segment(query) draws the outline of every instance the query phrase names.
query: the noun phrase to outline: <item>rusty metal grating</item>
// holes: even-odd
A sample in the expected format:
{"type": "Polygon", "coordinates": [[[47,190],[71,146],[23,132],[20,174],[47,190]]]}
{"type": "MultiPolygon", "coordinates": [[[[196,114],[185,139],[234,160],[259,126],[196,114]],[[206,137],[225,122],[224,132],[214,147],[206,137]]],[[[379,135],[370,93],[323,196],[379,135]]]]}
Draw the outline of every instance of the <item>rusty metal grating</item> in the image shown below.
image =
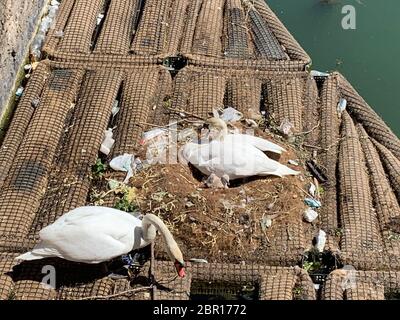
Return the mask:
{"type": "Polygon", "coordinates": [[[132,63],[158,63],[164,58],[180,55],[187,56],[193,64],[206,64],[231,67],[240,66],[249,66],[285,69],[303,70],[310,61],[309,57],[283,26],[263,1],[225,0],[168,0],[160,2],[155,0],[97,0],[93,1],[79,0],[66,0],[62,2],[58,18],[48,37],[44,50],[48,56],[57,60],[74,60],[78,61],[95,60],[105,63],[116,57],[132,63]]]}
{"type": "Polygon", "coordinates": [[[355,271],[349,277],[349,273],[344,272],[341,270],[337,270],[328,276],[322,295],[322,300],[398,300],[400,297],[400,273],[392,271],[391,272],[355,271]]]}

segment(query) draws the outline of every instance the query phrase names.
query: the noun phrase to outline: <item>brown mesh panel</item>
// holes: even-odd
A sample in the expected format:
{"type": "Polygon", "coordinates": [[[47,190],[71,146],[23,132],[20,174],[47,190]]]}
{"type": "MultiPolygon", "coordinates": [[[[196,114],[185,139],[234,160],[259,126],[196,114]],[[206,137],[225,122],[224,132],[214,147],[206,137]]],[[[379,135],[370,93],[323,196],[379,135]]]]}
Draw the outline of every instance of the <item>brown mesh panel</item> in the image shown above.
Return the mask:
{"type": "Polygon", "coordinates": [[[57,32],[64,32],[66,26],[71,14],[73,8],[75,4],[75,0],[70,0],[66,1],[62,1],[59,7],[58,13],[53,25],[48,34],[45,40],[45,43],[43,47],[43,51],[54,55],[54,51],[58,44],[59,44],[60,38],[55,36],[57,32]]]}
{"type": "Polygon", "coordinates": [[[232,294],[231,286],[240,284],[248,288],[253,286],[256,291],[257,295],[256,299],[263,300],[290,300],[294,299],[313,300],[316,298],[314,288],[311,280],[307,273],[299,268],[289,268],[269,267],[257,265],[249,265],[219,264],[215,263],[209,264],[195,264],[191,263],[187,269],[191,277],[191,294],[216,295],[232,294]],[[212,289],[215,284],[216,288],[212,289]]]}
{"type": "Polygon", "coordinates": [[[248,30],[245,13],[241,5],[241,0],[227,0],[225,5],[224,20],[224,55],[228,58],[236,58],[243,59],[250,58],[250,40],[248,36],[248,30]]]}
{"type": "Polygon", "coordinates": [[[25,237],[47,186],[48,176],[55,153],[62,134],[62,130],[77,93],[77,88],[82,75],[80,71],[54,69],[51,74],[47,85],[42,92],[40,107],[35,112],[25,134],[25,138],[20,146],[7,178],[0,193],[0,211],[2,215],[0,222],[0,234],[2,239],[25,237]]]}
{"type": "Polygon", "coordinates": [[[299,79],[272,79],[266,83],[267,109],[270,116],[278,126],[281,124],[284,119],[288,119],[294,127],[296,131],[301,131],[302,127],[302,114],[303,110],[302,99],[302,95],[304,88],[304,83],[299,79]]]}
{"type": "Polygon", "coordinates": [[[161,62],[156,58],[165,58],[170,56],[183,55],[188,57],[192,64],[220,67],[245,67],[281,70],[304,70],[310,59],[272,12],[263,2],[255,2],[254,6],[247,1],[235,0],[193,0],[170,0],[161,2],[154,0],[98,0],[94,1],[72,0],[61,4],[57,20],[49,35],[43,50],[55,60],[84,61],[95,60],[104,64],[113,56],[119,56],[119,63],[123,60],[135,63],[152,63],[161,62]],[[104,14],[104,19],[98,20],[99,14],[104,14]]]}
{"type": "Polygon", "coordinates": [[[354,274],[355,281],[353,285],[344,282],[348,274],[341,270],[337,270],[329,275],[326,281],[322,294],[322,299],[327,300],[373,300],[398,299],[398,294],[400,286],[400,274],[397,272],[387,272],[355,271],[354,274]],[[346,284],[348,286],[342,286],[346,284]]]}
{"type": "Polygon", "coordinates": [[[64,35],[60,43],[59,48],[62,51],[68,52],[89,53],[92,45],[92,38],[95,27],[96,27],[97,17],[100,12],[105,0],[76,0],[72,10],[73,10],[64,31],[64,35]]]}
{"type": "Polygon", "coordinates": [[[139,142],[144,129],[147,128],[145,124],[152,109],[157,104],[157,90],[160,90],[159,84],[159,80],[163,72],[158,68],[147,68],[143,70],[137,70],[127,75],[124,84],[120,113],[118,117],[118,126],[115,131],[116,143],[113,150],[113,155],[117,156],[126,153],[133,153],[139,142]]]}
{"type": "Polygon", "coordinates": [[[305,91],[303,95],[304,107],[302,118],[303,118],[303,132],[306,132],[305,141],[308,144],[312,146],[317,146],[320,141],[321,130],[320,117],[321,111],[319,95],[317,84],[315,80],[311,77],[308,77],[305,86],[305,91]],[[319,126],[316,125],[319,124],[319,126]]]}
{"type": "MultiPolygon", "coordinates": [[[[282,23],[268,6],[265,1],[261,0],[252,0],[251,2],[254,3],[254,6],[265,20],[277,39],[283,46],[292,60],[297,60],[304,61],[306,65],[310,62],[310,58],[282,23]]],[[[246,0],[245,0],[241,0],[244,2],[250,2],[246,0]]]]}
{"type": "Polygon", "coordinates": [[[144,11],[140,23],[138,31],[136,33],[131,49],[134,53],[142,55],[153,55],[159,53],[162,49],[166,47],[167,41],[166,35],[169,21],[168,18],[168,11],[171,4],[171,0],[157,1],[159,0],[146,0],[144,11]]]}
{"type": "Polygon", "coordinates": [[[339,120],[337,110],[337,105],[339,101],[339,97],[337,89],[337,82],[335,77],[329,77],[324,83],[321,92],[321,117],[320,121],[321,125],[321,150],[318,155],[319,162],[328,180],[323,186],[324,190],[323,197],[323,206],[321,210],[322,229],[329,234],[329,245],[333,251],[337,249],[337,244],[333,241],[332,237],[335,233],[338,224],[337,217],[337,192],[336,169],[338,157],[339,135],[339,120]]]}
{"type": "Polygon", "coordinates": [[[13,261],[14,255],[10,254],[2,253],[0,255],[0,300],[10,300],[14,298],[14,294],[13,292],[14,288],[14,284],[11,277],[7,274],[11,271],[13,265],[13,261]]]}
{"type": "Polygon", "coordinates": [[[345,263],[361,268],[369,268],[374,267],[378,264],[382,245],[382,240],[379,231],[378,222],[372,206],[371,192],[369,187],[367,170],[365,166],[365,160],[361,148],[360,140],[352,120],[347,113],[343,113],[342,136],[342,140],[340,146],[339,165],[340,187],[339,199],[340,203],[341,226],[343,231],[341,242],[342,257],[345,263]]]}
{"type": "Polygon", "coordinates": [[[342,94],[348,100],[348,110],[365,128],[369,135],[387,148],[400,160],[400,141],[399,139],[376,113],[355,90],[351,85],[343,76],[339,75],[339,84],[342,94]]]}
{"type": "Polygon", "coordinates": [[[137,0],[121,0],[117,1],[112,1],[103,27],[103,30],[98,39],[94,52],[108,54],[128,54],[130,48],[132,36],[132,22],[138,9],[139,1],[137,0]]]}
{"type": "MultiPolygon", "coordinates": [[[[365,130],[361,125],[357,125],[358,131],[365,156],[369,174],[373,200],[377,216],[379,220],[386,249],[392,254],[399,258],[400,252],[400,243],[398,240],[392,239],[392,231],[390,225],[392,221],[394,221],[400,217],[400,208],[395,196],[386,177],[384,169],[380,160],[379,155],[373,144],[370,140],[365,130]]],[[[398,269],[400,266],[393,265],[393,261],[390,267],[398,269]]]]}
{"type": "Polygon", "coordinates": [[[75,285],[71,287],[67,286],[64,286],[59,290],[57,299],[62,300],[73,300],[91,297],[99,297],[111,295],[113,293],[114,285],[114,281],[109,278],[104,278],[95,281],[89,284],[85,284],[75,285]]]}
{"type": "Polygon", "coordinates": [[[400,160],[394,156],[392,152],[385,147],[385,146],[374,140],[373,141],[379,152],[382,162],[383,163],[392,186],[393,190],[396,192],[397,198],[400,202],[400,160]]]}
{"type": "Polygon", "coordinates": [[[53,222],[63,214],[77,207],[85,205],[90,185],[91,166],[96,162],[101,143],[111,115],[111,109],[116,98],[123,76],[122,72],[108,71],[88,71],[82,83],[80,92],[74,112],[70,120],[65,126],[63,141],[57,152],[58,156],[53,166],[48,188],[31,229],[31,236],[36,235],[44,227],[53,222]]]}
{"type": "Polygon", "coordinates": [[[232,107],[242,112],[245,117],[253,119],[259,117],[260,117],[260,110],[261,88],[261,80],[251,77],[236,76],[238,77],[233,77],[227,81],[226,85],[225,98],[224,105],[228,107],[232,107]]]}
{"type": "Polygon", "coordinates": [[[41,103],[40,98],[45,82],[49,74],[48,66],[45,64],[40,64],[32,76],[25,89],[24,94],[16,109],[12,122],[8,130],[8,133],[0,148],[0,188],[5,179],[13,162],[13,160],[25,136],[25,134],[36,108],[40,106],[36,104],[41,103]]]}

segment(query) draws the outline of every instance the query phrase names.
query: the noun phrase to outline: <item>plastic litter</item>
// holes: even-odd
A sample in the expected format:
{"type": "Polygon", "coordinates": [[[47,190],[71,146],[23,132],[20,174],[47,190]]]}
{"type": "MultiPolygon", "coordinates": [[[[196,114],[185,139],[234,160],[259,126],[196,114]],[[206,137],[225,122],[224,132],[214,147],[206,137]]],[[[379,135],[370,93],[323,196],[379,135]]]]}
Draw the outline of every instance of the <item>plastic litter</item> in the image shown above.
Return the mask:
{"type": "Polygon", "coordinates": [[[228,123],[229,122],[236,122],[243,118],[243,114],[234,108],[230,107],[229,107],[225,109],[224,109],[220,117],[223,120],[228,123]]]}
{"type": "Polygon", "coordinates": [[[320,208],[322,206],[321,202],[315,199],[311,198],[307,198],[305,199],[304,200],[305,204],[312,208],[320,208]]]}
{"type": "Polygon", "coordinates": [[[16,90],[16,97],[20,98],[23,94],[24,90],[24,89],[22,86],[20,87],[16,90]]]}
{"type": "Polygon", "coordinates": [[[56,38],[60,38],[64,37],[64,31],[56,31],[54,34],[54,35],[56,38]]]}
{"type": "Polygon", "coordinates": [[[166,129],[158,128],[151,130],[143,133],[142,139],[140,142],[143,146],[151,140],[167,133],[166,129]]]}
{"type": "Polygon", "coordinates": [[[293,129],[294,127],[292,123],[286,118],[281,122],[281,123],[278,129],[280,132],[286,136],[291,136],[293,133],[293,129]]]}
{"type": "Polygon", "coordinates": [[[50,29],[56,16],[59,9],[60,4],[58,1],[52,0],[48,8],[46,16],[43,17],[39,26],[39,30],[31,44],[30,50],[31,56],[33,61],[40,61],[42,54],[41,52],[45,39],[47,33],[50,29]]]}
{"type": "Polygon", "coordinates": [[[316,190],[317,190],[315,185],[312,183],[310,183],[309,192],[314,198],[316,194],[316,190]]]}
{"type": "Polygon", "coordinates": [[[100,25],[102,21],[103,20],[105,15],[102,13],[100,13],[97,17],[97,25],[100,25]]]}
{"type": "Polygon", "coordinates": [[[207,260],[203,259],[202,259],[193,258],[189,260],[190,262],[195,263],[203,263],[207,264],[208,262],[207,260]]]}
{"type": "Polygon", "coordinates": [[[295,160],[289,160],[288,162],[290,165],[299,166],[299,161],[295,160]]]}
{"type": "Polygon", "coordinates": [[[326,237],[326,233],[322,230],[320,230],[319,233],[316,238],[316,244],[315,246],[317,250],[321,253],[323,252],[325,247],[327,238],[326,237]]]}
{"type": "Polygon", "coordinates": [[[183,130],[181,130],[178,134],[178,141],[181,142],[185,142],[192,141],[197,138],[197,134],[195,130],[191,128],[187,128],[183,130]]]}
{"type": "Polygon", "coordinates": [[[268,216],[263,216],[263,218],[261,220],[261,227],[264,233],[265,231],[266,233],[266,229],[271,227],[272,225],[272,219],[268,216]]]}
{"type": "Polygon", "coordinates": [[[307,167],[313,175],[320,183],[324,183],[328,181],[328,179],[326,176],[315,162],[316,161],[312,160],[306,162],[307,167]]]}
{"type": "Polygon", "coordinates": [[[118,188],[120,186],[120,182],[119,182],[115,180],[109,180],[108,185],[108,186],[110,190],[114,190],[118,188]]]}
{"type": "Polygon", "coordinates": [[[40,99],[36,98],[31,101],[31,106],[36,109],[38,107],[40,103],[40,99]]]}
{"type": "Polygon", "coordinates": [[[311,223],[317,219],[318,217],[318,213],[312,209],[310,208],[309,208],[303,213],[304,220],[310,223],[311,223]]]}
{"type": "Polygon", "coordinates": [[[101,152],[106,155],[109,155],[114,144],[115,144],[115,140],[113,138],[113,130],[114,129],[110,128],[109,129],[105,131],[104,139],[100,149],[100,153],[101,152]]]}
{"type": "Polygon", "coordinates": [[[341,98],[338,104],[337,109],[338,113],[341,114],[342,114],[342,112],[346,110],[347,104],[347,100],[343,98],[341,98]]]}
{"type": "Polygon", "coordinates": [[[328,73],[315,70],[312,70],[310,73],[311,76],[314,77],[327,77],[331,74],[328,73]]]}
{"type": "Polygon", "coordinates": [[[113,105],[112,110],[111,112],[113,117],[115,117],[119,112],[120,111],[119,102],[118,100],[115,100],[113,105]]]}
{"type": "Polygon", "coordinates": [[[129,180],[134,174],[134,170],[133,165],[135,156],[130,154],[125,154],[112,159],[112,160],[109,165],[112,169],[116,171],[127,172],[127,175],[124,181],[125,184],[129,182],[129,180]]]}

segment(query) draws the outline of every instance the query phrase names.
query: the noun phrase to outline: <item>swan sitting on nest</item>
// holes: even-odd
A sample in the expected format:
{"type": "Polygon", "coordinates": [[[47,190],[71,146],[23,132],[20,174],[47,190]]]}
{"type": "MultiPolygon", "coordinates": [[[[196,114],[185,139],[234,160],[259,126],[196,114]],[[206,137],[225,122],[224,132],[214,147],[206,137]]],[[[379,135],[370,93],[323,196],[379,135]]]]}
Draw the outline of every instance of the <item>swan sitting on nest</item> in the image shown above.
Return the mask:
{"type": "Polygon", "coordinates": [[[152,243],[156,237],[156,230],[160,232],[165,242],[166,251],[173,262],[179,276],[184,278],[185,274],[183,255],[169,230],[158,216],[148,214],[141,220],[128,213],[111,208],[91,206],[93,207],[80,207],[65,214],[53,223],[40,231],[40,241],[33,250],[17,257],[16,260],[34,260],[52,257],[57,257],[76,262],[95,264],[108,261],[137,249],[142,248],[152,243]]]}
{"type": "Polygon", "coordinates": [[[263,176],[272,175],[282,177],[288,175],[296,175],[300,173],[289,168],[269,158],[263,151],[267,151],[279,154],[285,151],[283,148],[267,140],[250,135],[240,134],[228,134],[228,129],[226,123],[221,119],[213,117],[206,121],[212,126],[218,130],[217,136],[209,143],[202,144],[192,143],[187,143],[180,151],[181,158],[186,162],[189,162],[204,174],[208,176],[212,175],[213,178],[218,177],[221,179],[225,187],[232,180],[254,176],[263,176]]]}

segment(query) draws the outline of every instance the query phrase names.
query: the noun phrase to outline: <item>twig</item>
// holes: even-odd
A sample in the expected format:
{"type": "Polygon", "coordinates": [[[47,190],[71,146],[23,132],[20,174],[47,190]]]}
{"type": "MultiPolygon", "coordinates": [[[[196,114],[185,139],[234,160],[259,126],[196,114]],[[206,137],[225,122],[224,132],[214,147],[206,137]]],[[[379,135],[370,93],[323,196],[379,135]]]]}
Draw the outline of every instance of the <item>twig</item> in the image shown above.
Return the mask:
{"type": "Polygon", "coordinates": [[[204,118],[197,115],[184,110],[172,108],[171,107],[167,107],[168,110],[178,114],[181,113],[185,114],[198,119],[201,120],[206,121],[206,119],[204,119],[204,118]]]}
{"type": "Polygon", "coordinates": [[[310,197],[314,199],[316,197],[314,196],[313,196],[309,193],[303,189],[299,187],[296,185],[295,186],[303,192],[310,197]]]}
{"type": "Polygon", "coordinates": [[[316,125],[311,129],[307,131],[299,133],[293,134],[296,136],[306,135],[311,133],[320,126],[320,122],[318,121],[317,125],[316,125]]]}
{"type": "Polygon", "coordinates": [[[118,293],[110,295],[102,296],[93,296],[81,298],[80,300],[85,300],[102,299],[108,299],[112,298],[117,297],[128,294],[135,293],[148,290],[153,288],[153,286],[147,286],[149,287],[144,287],[128,290],[118,293]]]}

